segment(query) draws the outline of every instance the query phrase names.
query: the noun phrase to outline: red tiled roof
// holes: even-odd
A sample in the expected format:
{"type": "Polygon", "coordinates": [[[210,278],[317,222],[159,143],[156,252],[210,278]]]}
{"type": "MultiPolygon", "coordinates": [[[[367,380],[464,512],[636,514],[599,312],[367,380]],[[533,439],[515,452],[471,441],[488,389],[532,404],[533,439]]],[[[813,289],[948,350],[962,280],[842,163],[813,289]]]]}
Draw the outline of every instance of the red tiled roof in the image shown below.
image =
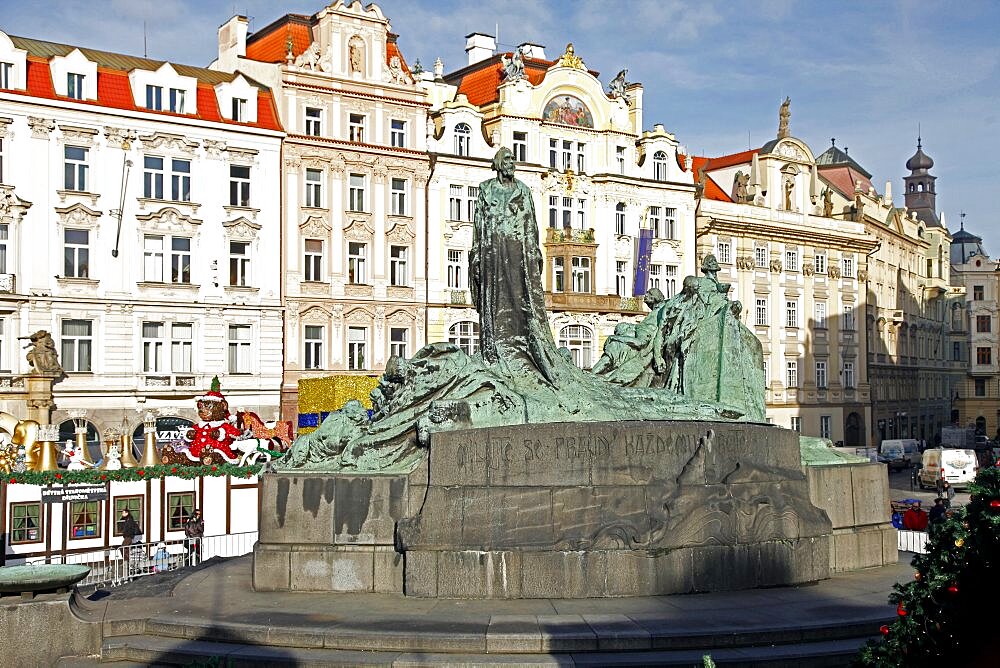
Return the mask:
{"type": "MultiPolygon", "coordinates": [[[[465,94],[471,104],[479,106],[493,102],[499,99],[498,88],[501,82],[501,76],[502,66],[500,62],[500,53],[489,59],[481,62],[482,66],[462,75],[458,88],[459,93],[465,94]]],[[[555,62],[536,59],[525,59],[525,73],[528,80],[532,85],[537,86],[543,80],[548,69],[555,62]]],[[[512,57],[513,53],[506,53],[506,57],[512,57]]]]}
{"type": "Polygon", "coordinates": [[[745,151],[709,159],[710,164],[709,169],[714,170],[751,162],[753,155],[758,153],[760,149],[752,149],[745,151]]]}
{"type": "Polygon", "coordinates": [[[123,72],[98,68],[98,103],[104,106],[132,110],[136,109],[131,90],[128,74],[123,72]]]}
{"type": "Polygon", "coordinates": [[[704,198],[718,201],[731,202],[731,198],[707,172],[708,166],[715,166],[715,159],[710,159],[703,157],[696,156],[692,158],[692,170],[696,183],[701,177],[700,171],[703,167],[706,169],[705,176],[705,186],[703,196],[704,198]]]}
{"type": "Polygon", "coordinates": [[[409,76],[410,70],[396,42],[395,37],[390,36],[389,40],[386,47],[386,65],[389,65],[393,56],[398,56],[400,60],[402,68],[409,76]]]}
{"type": "Polygon", "coordinates": [[[33,95],[50,99],[54,99],[56,97],[47,61],[28,57],[27,60],[27,72],[26,85],[28,90],[33,95]]]}
{"type": "Polygon", "coordinates": [[[287,15],[247,38],[246,58],[263,62],[282,63],[286,61],[288,50],[288,40],[291,39],[293,56],[301,55],[309,46],[313,40],[309,17],[298,15],[287,15]]]}
{"type": "Polygon", "coordinates": [[[197,90],[197,104],[199,115],[207,120],[216,121],[222,120],[217,98],[213,87],[199,83],[197,90]]]}
{"type": "Polygon", "coordinates": [[[853,200],[857,182],[860,181],[862,190],[867,193],[869,188],[873,186],[868,177],[845,164],[839,165],[827,166],[818,166],[818,174],[845,197],[853,200]]]}

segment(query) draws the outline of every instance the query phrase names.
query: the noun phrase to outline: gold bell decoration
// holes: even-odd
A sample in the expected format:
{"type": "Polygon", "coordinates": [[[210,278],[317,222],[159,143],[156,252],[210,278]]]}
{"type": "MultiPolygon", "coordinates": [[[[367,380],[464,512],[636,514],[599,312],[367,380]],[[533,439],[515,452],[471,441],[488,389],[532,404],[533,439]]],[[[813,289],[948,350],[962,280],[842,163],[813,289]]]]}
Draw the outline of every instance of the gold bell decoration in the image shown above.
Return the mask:
{"type": "Polygon", "coordinates": [[[120,433],[121,464],[123,468],[136,468],[139,464],[134,456],[133,446],[131,437],[126,433],[120,433]]]}
{"type": "Polygon", "coordinates": [[[86,411],[79,409],[68,411],[68,415],[74,422],[75,447],[83,453],[83,460],[88,467],[92,467],[94,463],[89,451],[87,440],[88,426],[88,422],[86,419],[86,411]]]}
{"type": "Polygon", "coordinates": [[[144,430],[144,448],[142,457],[139,463],[139,467],[149,467],[161,464],[161,456],[157,449],[156,424],[156,416],[151,412],[147,412],[143,420],[144,430]]]}
{"type": "Polygon", "coordinates": [[[38,455],[32,470],[39,471],[52,471],[59,470],[58,461],[58,454],[56,448],[56,443],[59,437],[58,426],[49,424],[40,426],[38,440],[39,442],[38,455]]]}

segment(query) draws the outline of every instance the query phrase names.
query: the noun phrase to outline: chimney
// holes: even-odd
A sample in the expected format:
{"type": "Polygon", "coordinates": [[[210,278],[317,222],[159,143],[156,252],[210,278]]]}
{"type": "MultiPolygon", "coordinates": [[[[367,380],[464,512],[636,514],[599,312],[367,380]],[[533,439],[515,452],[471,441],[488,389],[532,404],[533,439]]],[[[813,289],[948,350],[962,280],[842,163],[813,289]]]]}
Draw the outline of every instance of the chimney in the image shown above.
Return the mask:
{"type": "Polygon", "coordinates": [[[245,16],[235,15],[218,29],[218,44],[220,61],[228,56],[234,59],[238,57],[246,57],[246,41],[248,30],[248,20],[245,16]]]}
{"type": "Polygon", "coordinates": [[[886,205],[891,207],[893,203],[893,196],[892,192],[891,179],[886,181],[884,196],[884,201],[886,205]]]}
{"type": "Polygon", "coordinates": [[[524,57],[543,60],[547,60],[545,53],[545,46],[528,42],[526,42],[519,45],[524,57]]]}
{"type": "Polygon", "coordinates": [[[466,36],[466,45],[465,50],[468,55],[468,64],[471,65],[489,58],[493,55],[496,47],[496,42],[493,36],[481,33],[472,33],[466,36]]]}

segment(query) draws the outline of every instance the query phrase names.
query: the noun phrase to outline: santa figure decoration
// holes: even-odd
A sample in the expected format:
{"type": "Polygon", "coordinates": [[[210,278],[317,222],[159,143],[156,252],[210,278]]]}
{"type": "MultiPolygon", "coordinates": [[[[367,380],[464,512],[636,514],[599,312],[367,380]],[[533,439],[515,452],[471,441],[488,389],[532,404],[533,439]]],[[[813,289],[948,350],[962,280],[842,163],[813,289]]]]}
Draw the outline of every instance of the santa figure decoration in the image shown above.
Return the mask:
{"type": "Polygon", "coordinates": [[[230,416],[228,403],[221,392],[218,377],[213,377],[210,391],[196,399],[197,410],[200,421],[189,429],[184,439],[190,443],[190,454],[207,464],[212,462],[212,452],[216,452],[229,462],[235,462],[237,457],[232,448],[232,443],[241,435],[241,431],[235,424],[234,419],[230,416]]]}

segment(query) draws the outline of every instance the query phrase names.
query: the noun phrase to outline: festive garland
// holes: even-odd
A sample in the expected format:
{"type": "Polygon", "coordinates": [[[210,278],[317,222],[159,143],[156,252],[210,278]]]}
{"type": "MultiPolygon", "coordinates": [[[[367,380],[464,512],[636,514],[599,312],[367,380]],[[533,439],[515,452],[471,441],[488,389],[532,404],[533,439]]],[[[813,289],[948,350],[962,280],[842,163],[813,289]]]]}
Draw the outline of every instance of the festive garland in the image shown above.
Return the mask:
{"type": "Polygon", "coordinates": [[[229,464],[192,466],[162,465],[143,467],[124,468],[117,470],[87,469],[83,470],[30,471],[10,473],[4,477],[9,484],[25,484],[42,485],[82,483],[99,484],[106,482],[138,481],[162,478],[170,476],[189,479],[207,476],[217,477],[227,475],[237,478],[249,478],[259,473],[264,464],[243,467],[229,464]]]}

